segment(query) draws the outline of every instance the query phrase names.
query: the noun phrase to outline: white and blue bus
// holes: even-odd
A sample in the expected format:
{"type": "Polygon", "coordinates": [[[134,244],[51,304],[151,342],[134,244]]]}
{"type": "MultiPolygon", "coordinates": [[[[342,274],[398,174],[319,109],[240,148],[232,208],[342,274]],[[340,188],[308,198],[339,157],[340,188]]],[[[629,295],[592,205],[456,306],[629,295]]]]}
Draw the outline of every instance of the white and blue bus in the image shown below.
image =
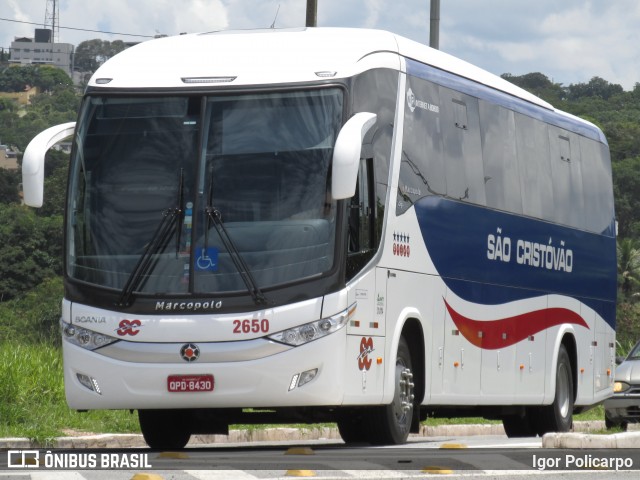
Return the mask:
{"type": "Polygon", "coordinates": [[[615,225],[608,141],[596,126],[567,114],[502,79],[448,55],[384,31],[320,28],[208,33],[163,38],[136,45],[106,62],[88,83],[77,122],[47,129],[31,142],[22,162],[25,204],[42,205],[44,152],[57,140],[73,136],[65,225],[65,291],[61,318],[67,402],[72,409],[137,409],[144,438],[154,448],[183,448],[193,433],[227,433],[229,424],[336,421],[345,441],[398,445],[429,415],[478,415],[502,420],[509,437],[570,430],[574,413],[602,402],[612,393],[615,333],[616,267],[615,225]]]}

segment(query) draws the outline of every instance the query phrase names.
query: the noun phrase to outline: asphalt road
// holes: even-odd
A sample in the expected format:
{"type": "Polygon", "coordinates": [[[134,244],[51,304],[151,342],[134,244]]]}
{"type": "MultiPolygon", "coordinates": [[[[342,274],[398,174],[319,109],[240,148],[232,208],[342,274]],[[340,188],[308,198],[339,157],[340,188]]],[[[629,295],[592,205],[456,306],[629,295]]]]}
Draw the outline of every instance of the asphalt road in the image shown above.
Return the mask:
{"type": "Polygon", "coordinates": [[[17,449],[0,452],[0,480],[218,480],[225,479],[254,480],[287,479],[302,477],[332,480],[365,479],[464,478],[536,478],[591,479],[604,479],[619,475],[623,478],[638,478],[640,471],[640,449],[544,449],[540,438],[509,439],[503,435],[482,435],[477,436],[447,436],[428,438],[414,438],[406,445],[398,447],[351,446],[329,439],[300,442],[271,442],[201,445],[178,452],[160,452],[142,448],[114,449],[73,449],[31,450],[31,458],[37,454],[38,459],[20,461],[22,454],[29,456],[29,451],[17,449]],[[122,469],[123,462],[129,463],[129,469],[122,469]],[[73,465],[88,467],[79,470],[73,465]],[[7,468],[10,460],[14,468],[7,468]]]}

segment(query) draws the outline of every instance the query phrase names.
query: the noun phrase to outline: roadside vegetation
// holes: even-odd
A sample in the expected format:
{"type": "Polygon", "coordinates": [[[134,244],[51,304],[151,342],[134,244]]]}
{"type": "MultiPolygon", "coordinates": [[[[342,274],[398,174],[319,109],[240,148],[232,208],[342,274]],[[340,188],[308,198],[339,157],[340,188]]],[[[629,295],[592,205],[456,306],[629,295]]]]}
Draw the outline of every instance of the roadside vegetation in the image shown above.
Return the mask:
{"type": "MultiPolygon", "coordinates": [[[[67,408],[64,395],[59,329],[60,308],[62,295],[63,212],[68,155],[59,151],[50,151],[45,172],[45,207],[35,210],[21,205],[19,186],[21,181],[19,172],[0,169],[0,437],[31,437],[46,446],[47,440],[71,430],[89,432],[138,432],[137,416],[126,412],[98,412],[78,413],[67,408]]],[[[625,355],[640,336],[640,82],[629,92],[596,76],[587,83],[564,86],[554,83],[540,72],[518,76],[505,73],[504,78],[543,98],[559,108],[594,122],[604,131],[609,141],[612,157],[616,208],[619,232],[618,245],[618,355],[625,355]]],[[[12,66],[0,63],[0,143],[19,153],[18,161],[31,138],[49,126],[74,120],[80,103],[80,93],[66,75],[50,66],[12,66]],[[25,105],[11,95],[23,91],[28,84],[41,90],[25,105]]],[[[76,49],[82,62],[76,61],[88,74],[124,46],[113,42],[90,41],[76,49]]],[[[485,419],[429,419],[426,424],[485,422],[485,419]]],[[[603,420],[602,407],[578,416],[577,420],[603,420]]]]}
{"type": "Polygon", "coordinates": [[[19,298],[0,303],[0,385],[0,438],[25,437],[36,441],[44,446],[49,446],[53,438],[65,435],[71,431],[125,433],[138,431],[137,416],[125,411],[95,411],[80,413],[70,409],[66,405],[63,381],[62,355],[58,324],[60,316],[60,304],[63,292],[61,279],[53,276],[19,298]]]}

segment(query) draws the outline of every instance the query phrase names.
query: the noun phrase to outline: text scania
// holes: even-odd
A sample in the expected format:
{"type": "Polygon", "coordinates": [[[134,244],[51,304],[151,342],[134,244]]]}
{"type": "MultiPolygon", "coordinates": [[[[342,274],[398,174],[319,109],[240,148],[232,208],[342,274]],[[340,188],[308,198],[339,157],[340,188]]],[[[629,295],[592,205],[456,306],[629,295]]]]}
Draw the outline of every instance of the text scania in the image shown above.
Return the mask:
{"type": "Polygon", "coordinates": [[[498,229],[498,235],[489,234],[487,238],[487,259],[509,263],[513,257],[518,264],[527,266],[571,273],[573,269],[573,251],[565,247],[565,242],[561,240],[559,245],[554,245],[551,237],[547,244],[518,239],[514,242],[510,237],[500,235],[502,229],[498,229]]]}

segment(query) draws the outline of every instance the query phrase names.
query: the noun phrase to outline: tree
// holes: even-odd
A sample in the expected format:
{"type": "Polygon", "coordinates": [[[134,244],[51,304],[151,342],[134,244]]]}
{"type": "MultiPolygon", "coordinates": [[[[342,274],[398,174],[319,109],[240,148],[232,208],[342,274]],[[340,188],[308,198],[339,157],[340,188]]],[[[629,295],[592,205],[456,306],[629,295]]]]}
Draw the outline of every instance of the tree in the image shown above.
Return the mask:
{"type": "Polygon", "coordinates": [[[32,97],[29,112],[37,112],[45,116],[52,114],[59,113],[63,114],[67,117],[75,118],[80,104],[80,98],[72,86],[64,85],[58,85],[54,87],[50,93],[40,94],[32,97]]]}
{"type": "Polygon", "coordinates": [[[554,83],[546,76],[539,72],[535,72],[519,76],[515,76],[508,73],[501,75],[502,78],[518,86],[555,105],[561,102],[565,96],[565,92],[561,84],[554,83]]]}
{"type": "Polygon", "coordinates": [[[606,100],[615,95],[621,94],[625,91],[620,84],[612,84],[602,78],[595,76],[587,83],[570,84],[567,90],[569,100],[576,100],[585,97],[597,97],[606,100]]]}
{"type": "Polygon", "coordinates": [[[527,90],[540,90],[546,88],[548,88],[553,85],[547,76],[539,72],[535,72],[519,76],[515,76],[508,73],[502,75],[503,78],[527,90]]]}
{"type": "Polygon", "coordinates": [[[78,71],[95,71],[99,65],[99,60],[98,60],[102,46],[102,40],[96,39],[93,40],[83,41],[75,48],[74,69],[78,71]]]}
{"type": "Polygon", "coordinates": [[[0,98],[0,144],[11,144],[10,139],[15,123],[19,117],[18,116],[18,103],[10,99],[0,98]]]}
{"type": "Polygon", "coordinates": [[[37,217],[34,211],[27,207],[16,205],[0,205],[0,300],[7,300],[29,290],[39,284],[45,279],[62,273],[62,216],[42,217],[37,217]]]}
{"type": "Polygon", "coordinates": [[[635,157],[617,161],[612,164],[614,189],[615,207],[618,224],[619,237],[628,237],[637,238],[640,233],[640,157],[635,157]]]}
{"type": "Polygon", "coordinates": [[[640,332],[640,302],[630,301],[623,297],[619,297],[618,304],[616,310],[616,331],[617,355],[624,356],[628,354],[630,349],[638,340],[638,332],[640,332]]]}
{"type": "Polygon", "coordinates": [[[44,200],[43,206],[35,211],[37,215],[47,217],[56,215],[62,217],[64,213],[66,194],[66,186],[68,174],[69,155],[59,151],[51,150],[46,154],[45,167],[44,200]]]}
{"type": "Polygon", "coordinates": [[[72,86],[73,84],[71,78],[61,69],[53,66],[43,65],[37,68],[35,76],[35,86],[39,87],[43,91],[51,91],[60,86],[72,86]]]}
{"type": "Polygon", "coordinates": [[[32,66],[25,67],[14,65],[3,69],[0,73],[0,91],[9,92],[19,92],[24,91],[26,86],[33,86],[35,83],[35,70],[32,66]]]}
{"type": "Polygon", "coordinates": [[[75,51],[75,70],[81,72],[94,72],[105,62],[110,58],[125,49],[126,45],[120,39],[112,42],[94,39],[82,42],[78,45],[75,51]]]}
{"type": "Polygon", "coordinates": [[[114,40],[109,44],[105,46],[105,61],[110,58],[121,52],[127,48],[125,43],[121,40],[114,40]]]}
{"type": "Polygon", "coordinates": [[[17,204],[20,202],[20,198],[18,185],[21,180],[19,172],[14,171],[2,168],[0,168],[0,203],[8,204],[11,203],[17,204]]]}
{"type": "Polygon", "coordinates": [[[0,98],[0,114],[10,112],[14,112],[18,110],[18,106],[15,100],[8,98],[0,98]]]}
{"type": "Polygon", "coordinates": [[[628,298],[637,290],[640,285],[640,246],[637,240],[630,238],[620,238],[617,243],[617,252],[618,286],[622,294],[628,298]]]}
{"type": "Polygon", "coordinates": [[[13,92],[19,92],[23,91],[28,87],[37,87],[44,91],[50,91],[59,85],[72,86],[72,80],[64,71],[56,67],[48,65],[29,65],[27,66],[11,66],[5,69],[0,72],[0,91],[13,92]]]}
{"type": "Polygon", "coordinates": [[[640,122],[636,121],[627,121],[621,118],[620,119],[607,122],[602,126],[609,143],[610,147],[611,156],[614,162],[640,156],[640,122]]]}
{"type": "Polygon", "coordinates": [[[19,151],[23,151],[31,140],[40,132],[51,126],[75,120],[81,99],[76,93],[73,87],[64,85],[57,85],[51,92],[37,95],[31,99],[31,104],[26,107],[26,114],[19,115],[12,112],[3,113],[0,109],[0,120],[2,120],[0,134],[4,143],[17,147],[19,151]]]}

